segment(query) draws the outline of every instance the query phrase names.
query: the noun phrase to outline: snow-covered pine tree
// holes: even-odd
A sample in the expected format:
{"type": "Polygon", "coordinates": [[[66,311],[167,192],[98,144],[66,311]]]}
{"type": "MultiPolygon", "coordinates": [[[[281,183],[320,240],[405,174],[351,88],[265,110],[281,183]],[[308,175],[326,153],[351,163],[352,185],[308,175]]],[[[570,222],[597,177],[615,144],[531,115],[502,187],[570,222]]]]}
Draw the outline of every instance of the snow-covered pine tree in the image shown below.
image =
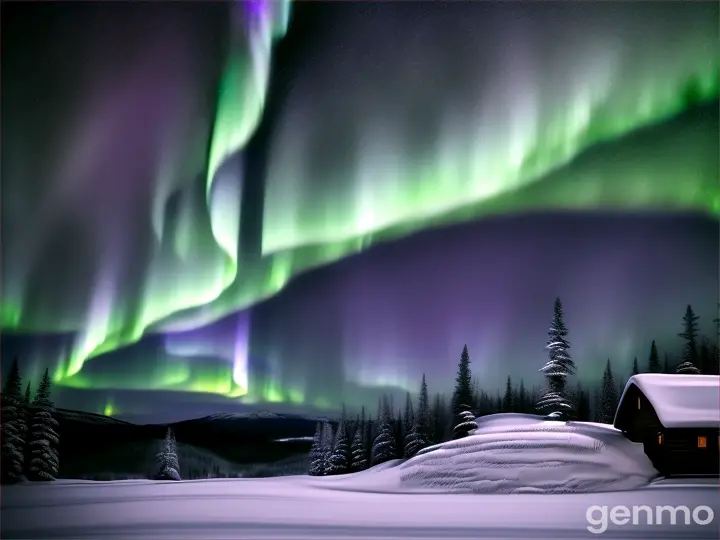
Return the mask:
{"type": "Polygon", "coordinates": [[[330,471],[330,459],[332,455],[334,443],[334,430],[332,424],[328,421],[323,422],[323,428],[321,438],[322,469],[322,475],[328,475],[330,471]]]}
{"type": "Polygon", "coordinates": [[[651,344],[650,353],[649,352],[647,371],[649,373],[660,373],[661,369],[659,357],[656,342],[653,340],[651,344]]]}
{"type": "Polygon", "coordinates": [[[690,361],[684,361],[679,364],[676,368],[676,374],[685,374],[689,375],[696,374],[701,374],[700,370],[690,361]]]}
{"type": "Polygon", "coordinates": [[[175,437],[172,428],[168,427],[161,451],[157,455],[158,469],[157,467],[156,479],[161,480],[181,480],[179,469],[179,464],[177,454],[175,437]]]}
{"type": "Polygon", "coordinates": [[[27,428],[25,413],[22,404],[22,383],[17,358],[12,364],[4,386],[1,398],[1,418],[2,422],[1,429],[1,451],[2,483],[14,483],[22,480],[25,459],[25,448],[27,428]]]}
{"type": "Polygon", "coordinates": [[[632,369],[632,375],[635,375],[639,374],[639,370],[637,358],[638,357],[634,357],[632,369]]]}
{"type": "Polygon", "coordinates": [[[469,352],[466,344],[462,351],[460,360],[458,366],[458,372],[456,378],[456,383],[453,394],[451,406],[453,415],[458,418],[461,413],[472,406],[472,377],[471,373],[469,352]]]}
{"type": "Polygon", "coordinates": [[[698,334],[698,317],[694,312],[691,305],[687,305],[685,313],[683,317],[683,331],[677,335],[685,341],[681,360],[681,364],[688,363],[694,367],[698,365],[698,348],[697,344],[698,334]]]}
{"type": "Polygon", "coordinates": [[[408,446],[414,436],[415,422],[415,413],[410,392],[406,392],[406,400],[405,409],[403,417],[403,445],[404,449],[403,456],[407,458],[411,456],[408,453],[408,446]]]}
{"type": "Polygon", "coordinates": [[[23,436],[25,441],[24,454],[24,461],[26,469],[28,468],[32,458],[30,450],[29,431],[32,421],[33,412],[32,405],[31,384],[28,380],[25,390],[22,406],[23,416],[25,423],[25,430],[23,436]]]}
{"type": "Polygon", "coordinates": [[[371,458],[372,467],[396,458],[397,454],[395,435],[393,427],[392,411],[388,400],[385,396],[381,403],[381,416],[378,420],[379,424],[378,429],[378,433],[373,442],[371,458]]]}
{"type": "Polygon", "coordinates": [[[453,439],[458,439],[463,438],[469,435],[471,431],[477,429],[476,419],[474,414],[468,408],[460,412],[459,418],[459,422],[453,429],[453,439]]]}
{"type": "Polygon", "coordinates": [[[575,372],[575,365],[569,353],[570,344],[566,339],[568,332],[563,319],[563,310],[561,301],[559,297],[555,299],[553,321],[548,332],[549,338],[546,344],[546,348],[549,352],[549,360],[539,371],[544,374],[548,387],[546,393],[541,397],[536,406],[541,411],[551,414],[565,416],[572,412],[572,405],[567,395],[566,388],[566,379],[575,372]]]}
{"type": "Polygon", "coordinates": [[[343,408],[342,418],[339,422],[338,427],[333,446],[328,462],[328,475],[346,474],[349,470],[350,462],[350,450],[345,417],[345,409],[343,408]]]}
{"type": "Polygon", "coordinates": [[[618,403],[618,394],[617,389],[612,371],[610,360],[608,358],[603,376],[600,403],[600,410],[599,421],[602,423],[611,424],[613,423],[618,403]]]}
{"type": "Polygon", "coordinates": [[[58,454],[59,438],[56,430],[59,424],[53,416],[55,411],[53,402],[51,398],[51,381],[48,368],[46,369],[37,389],[32,405],[33,411],[31,425],[29,429],[29,449],[30,461],[28,469],[28,478],[37,481],[54,481],[59,471],[59,458],[58,454]]]}
{"type": "Polygon", "coordinates": [[[323,468],[324,462],[323,462],[322,439],[323,424],[319,420],[317,423],[312,445],[309,454],[309,468],[308,473],[312,476],[321,476],[323,473],[323,468]]]}
{"type": "Polygon", "coordinates": [[[398,409],[397,415],[393,421],[393,428],[395,436],[395,444],[396,452],[395,458],[404,458],[404,439],[405,435],[403,418],[403,414],[402,410],[398,409]]]}
{"type": "Polygon", "coordinates": [[[364,426],[359,426],[355,431],[355,433],[350,450],[351,454],[350,472],[358,472],[366,469],[368,465],[367,459],[366,444],[364,437],[365,431],[364,426]]]}
{"type": "Polygon", "coordinates": [[[406,438],[405,457],[412,457],[420,450],[430,445],[431,441],[430,408],[429,410],[427,383],[425,374],[423,374],[418,401],[418,405],[411,431],[406,438]]]}

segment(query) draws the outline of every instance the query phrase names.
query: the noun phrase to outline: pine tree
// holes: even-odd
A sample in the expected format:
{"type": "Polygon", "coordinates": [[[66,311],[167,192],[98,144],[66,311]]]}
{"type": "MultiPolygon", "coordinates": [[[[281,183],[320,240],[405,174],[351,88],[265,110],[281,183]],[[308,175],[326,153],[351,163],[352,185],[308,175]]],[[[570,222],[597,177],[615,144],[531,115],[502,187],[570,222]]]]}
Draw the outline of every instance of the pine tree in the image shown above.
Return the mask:
{"type": "Polygon", "coordinates": [[[637,357],[634,357],[632,371],[632,375],[636,375],[640,373],[639,370],[637,357]]]}
{"type": "Polygon", "coordinates": [[[431,411],[431,442],[436,444],[443,442],[446,428],[446,419],[447,417],[445,403],[442,395],[438,393],[435,397],[431,411]]]}
{"type": "Polygon", "coordinates": [[[51,399],[51,382],[48,369],[46,369],[37,389],[32,405],[33,413],[29,434],[29,453],[31,457],[27,476],[32,480],[51,481],[56,479],[59,468],[59,459],[58,455],[59,437],[56,431],[59,424],[53,416],[55,411],[54,404],[51,399]]]}
{"type": "Polygon", "coordinates": [[[375,436],[376,428],[377,421],[372,419],[370,416],[366,424],[366,429],[364,437],[365,446],[366,454],[365,452],[366,459],[369,465],[371,463],[372,449],[375,436]]]}
{"type": "Polygon", "coordinates": [[[319,476],[323,475],[324,457],[322,449],[322,438],[323,422],[317,421],[316,428],[313,438],[313,442],[310,450],[309,459],[309,475],[314,476],[319,476]]]}
{"type": "Polygon", "coordinates": [[[358,428],[355,432],[350,451],[351,453],[351,457],[350,472],[358,472],[366,469],[368,465],[366,447],[366,443],[364,439],[364,428],[358,428]]]}
{"type": "Polygon", "coordinates": [[[373,466],[377,465],[396,458],[397,454],[395,435],[393,428],[393,421],[391,407],[387,398],[383,398],[381,406],[382,412],[379,420],[378,433],[373,442],[371,460],[373,466]]]}
{"type": "Polygon", "coordinates": [[[24,463],[28,468],[32,458],[30,451],[29,436],[29,431],[32,421],[33,412],[32,405],[31,383],[29,380],[25,388],[25,392],[22,404],[23,416],[25,423],[25,428],[23,436],[26,443],[24,449],[24,463]]]}
{"type": "Polygon", "coordinates": [[[4,386],[2,395],[1,428],[1,451],[2,483],[15,483],[22,479],[25,462],[25,453],[27,426],[25,415],[22,405],[22,383],[17,358],[12,364],[4,386]]]}
{"type": "Polygon", "coordinates": [[[395,435],[395,444],[396,452],[395,458],[404,458],[405,435],[402,410],[398,409],[397,414],[393,421],[393,431],[395,435]]]}
{"type": "Polygon", "coordinates": [[[698,318],[689,304],[682,319],[683,323],[683,331],[677,335],[685,341],[681,359],[681,363],[689,363],[696,367],[698,363],[698,349],[697,345],[698,331],[698,318]]]}
{"type": "Polygon", "coordinates": [[[513,408],[513,404],[512,393],[513,393],[512,386],[511,377],[508,376],[506,384],[505,394],[503,400],[503,412],[507,413],[512,412],[513,408]]]}
{"type": "Polygon", "coordinates": [[[462,351],[458,367],[458,372],[456,378],[456,383],[452,399],[452,413],[454,417],[454,426],[464,423],[464,416],[461,414],[471,409],[472,403],[472,379],[470,365],[470,359],[467,345],[465,345],[462,351]]]}
{"type": "Polygon", "coordinates": [[[350,453],[349,442],[346,428],[345,411],[343,407],[343,413],[338,426],[332,450],[328,462],[328,475],[346,474],[349,471],[350,461],[350,453]]]}
{"type": "Polygon", "coordinates": [[[578,382],[576,390],[575,407],[577,421],[590,421],[590,400],[589,393],[585,391],[580,382],[578,382]]]}
{"type": "Polygon", "coordinates": [[[613,423],[618,403],[618,393],[611,367],[610,361],[608,358],[603,376],[600,403],[600,410],[599,421],[602,423],[612,424],[613,423]]]}
{"type": "Polygon", "coordinates": [[[666,354],[665,352],[664,357],[663,373],[668,374],[672,373],[670,366],[669,358],[667,352],[666,354]]]}
{"type": "Polygon", "coordinates": [[[31,395],[31,383],[29,380],[26,386],[24,395],[23,404],[26,407],[30,407],[32,402],[31,395]]]}
{"type": "Polygon", "coordinates": [[[523,379],[521,379],[519,384],[518,397],[519,404],[518,405],[518,412],[524,413],[528,413],[527,400],[527,393],[525,388],[523,379]]]}
{"type": "Polygon", "coordinates": [[[322,471],[322,475],[328,475],[331,467],[330,460],[332,456],[334,441],[334,431],[332,426],[329,421],[324,421],[321,439],[322,471]]]}
{"type": "Polygon", "coordinates": [[[415,416],[410,392],[406,392],[406,401],[402,424],[403,424],[403,446],[404,450],[403,453],[404,457],[411,457],[408,453],[410,442],[414,436],[415,420],[414,416],[415,416]]]}
{"type": "Polygon", "coordinates": [[[176,443],[174,433],[171,427],[168,427],[161,451],[156,455],[157,461],[157,468],[156,479],[161,480],[181,480],[179,463],[178,461],[176,443]]]}
{"type": "Polygon", "coordinates": [[[429,411],[428,393],[425,374],[423,374],[418,402],[418,406],[413,425],[410,434],[406,438],[405,457],[411,457],[417,454],[417,452],[431,444],[430,409],[429,411]]]}
{"type": "Polygon", "coordinates": [[[453,439],[458,439],[463,438],[469,435],[471,431],[477,429],[476,418],[474,414],[468,409],[461,411],[459,418],[459,423],[453,428],[453,439]]]}
{"type": "Polygon", "coordinates": [[[660,373],[661,369],[658,352],[654,339],[651,344],[650,355],[649,353],[647,372],[650,373],[660,373]]]}
{"type": "Polygon", "coordinates": [[[546,348],[549,352],[549,360],[540,370],[545,376],[548,389],[536,405],[539,410],[552,414],[566,415],[571,412],[572,406],[566,392],[566,379],[575,372],[575,365],[569,353],[570,344],[566,339],[568,332],[563,319],[563,310],[560,298],[555,299],[553,322],[549,330],[549,338],[546,344],[546,348]]]}

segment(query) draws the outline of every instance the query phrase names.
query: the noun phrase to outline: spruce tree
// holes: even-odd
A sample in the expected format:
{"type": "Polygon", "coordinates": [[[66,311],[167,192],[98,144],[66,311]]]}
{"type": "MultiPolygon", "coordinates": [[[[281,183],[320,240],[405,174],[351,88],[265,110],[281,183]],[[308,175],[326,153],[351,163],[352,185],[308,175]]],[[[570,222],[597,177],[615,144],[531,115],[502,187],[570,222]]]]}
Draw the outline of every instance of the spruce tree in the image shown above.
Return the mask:
{"type": "Polygon", "coordinates": [[[344,474],[349,472],[350,460],[350,450],[346,427],[345,412],[343,409],[343,414],[338,426],[332,450],[328,462],[328,470],[327,474],[331,475],[344,474]]]}
{"type": "Polygon", "coordinates": [[[174,433],[171,427],[167,427],[166,434],[161,451],[156,455],[157,461],[157,465],[156,480],[181,480],[179,463],[178,461],[176,443],[174,433]]]}
{"type": "Polygon", "coordinates": [[[412,457],[408,454],[409,444],[414,436],[415,420],[415,413],[412,402],[412,398],[410,392],[406,392],[406,400],[405,409],[403,417],[403,449],[404,447],[403,456],[406,457],[412,457]]]}
{"type": "Polygon", "coordinates": [[[445,403],[441,394],[437,393],[434,400],[431,411],[431,442],[435,444],[443,442],[446,428],[446,420],[447,416],[445,408],[445,403]]]}
{"type": "Polygon", "coordinates": [[[523,379],[521,378],[518,393],[518,402],[519,400],[518,412],[524,413],[528,413],[527,400],[527,394],[525,388],[523,379]]]}
{"type": "Polygon", "coordinates": [[[364,429],[358,428],[355,432],[350,451],[351,453],[351,459],[350,472],[358,472],[366,469],[368,465],[367,459],[366,444],[364,437],[364,429]]]}
{"type": "Polygon", "coordinates": [[[1,413],[1,451],[2,483],[14,483],[22,480],[25,462],[25,452],[27,427],[25,414],[22,404],[22,383],[17,358],[12,364],[4,386],[1,401],[2,408],[1,413]]]}
{"type": "Polygon", "coordinates": [[[543,373],[546,379],[547,390],[538,402],[536,406],[539,410],[547,413],[565,416],[572,412],[572,406],[566,392],[566,379],[575,372],[575,365],[569,353],[570,344],[566,339],[568,332],[563,319],[563,310],[560,298],[555,299],[553,320],[548,333],[549,337],[545,347],[549,352],[549,360],[539,371],[543,373]]]}
{"type": "Polygon", "coordinates": [[[321,439],[322,471],[322,475],[327,475],[330,473],[331,465],[330,461],[332,456],[334,441],[334,431],[332,426],[329,421],[324,421],[321,439]]]}
{"type": "Polygon", "coordinates": [[[663,369],[662,373],[669,374],[673,372],[670,367],[670,365],[669,358],[667,353],[665,353],[664,356],[664,362],[663,369]]]}
{"type": "Polygon", "coordinates": [[[698,348],[697,344],[698,334],[698,322],[699,317],[695,315],[691,305],[688,305],[682,320],[683,324],[683,331],[678,334],[685,342],[681,359],[681,363],[689,363],[694,366],[698,366],[698,348]]]}
{"type": "Polygon", "coordinates": [[[405,456],[410,457],[416,455],[418,451],[430,445],[431,441],[430,411],[429,407],[427,386],[425,374],[423,374],[418,401],[418,405],[414,420],[413,426],[409,435],[406,439],[405,456]]]}
{"type": "Polygon", "coordinates": [[[582,387],[581,383],[578,382],[576,390],[575,407],[577,421],[590,421],[590,400],[589,393],[582,387]]]}
{"type": "Polygon", "coordinates": [[[389,461],[397,457],[396,438],[393,426],[392,410],[387,398],[383,398],[381,405],[381,415],[378,421],[378,433],[373,442],[371,460],[373,466],[389,461]]]}
{"type": "Polygon", "coordinates": [[[650,353],[649,352],[647,372],[650,373],[660,373],[661,369],[658,352],[655,340],[653,340],[651,344],[650,353]]]}
{"type": "Polygon", "coordinates": [[[469,435],[471,431],[477,429],[476,418],[474,414],[469,409],[462,410],[459,416],[459,421],[453,429],[453,439],[458,439],[463,438],[469,435]]]}
{"type": "Polygon", "coordinates": [[[452,413],[455,420],[453,425],[458,425],[463,422],[462,413],[470,410],[472,403],[472,379],[470,365],[470,355],[466,344],[462,351],[460,360],[458,366],[458,372],[456,378],[456,383],[452,399],[452,413]]]}
{"type": "Polygon", "coordinates": [[[33,412],[32,405],[31,383],[29,380],[25,388],[25,392],[22,404],[23,416],[25,423],[25,428],[23,436],[26,443],[24,449],[24,461],[26,468],[29,467],[32,457],[30,452],[29,437],[29,431],[32,421],[33,412]]]}
{"type": "Polygon", "coordinates": [[[600,403],[600,417],[600,423],[613,424],[618,402],[618,394],[617,389],[612,371],[610,360],[608,358],[603,376],[600,403]]]}
{"type": "Polygon", "coordinates": [[[26,386],[24,395],[23,404],[26,407],[30,407],[32,402],[31,395],[31,383],[29,380],[26,386]]]}
{"type": "Polygon", "coordinates": [[[314,434],[309,456],[309,468],[308,473],[312,476],[321,476],[323,473],[323,468],[324,464],[323,459],[324,457],[322,449],[322,437],[323,423],[319,421],[316,424],[316,429],[314,434]]]}
{"type": "Polygon", "coordinates": [[[504,396],[503,401],[503,412],[507,413],[512,412],[513,408],[513,401],[512,397],[513,391],[512,386],[511,377],[508,376],[506,383],[506,387],[504,396]]]}
{"type": "Polygon", "coordinates": [[[47,368],[37,388],[32,405],[33,411],[31,425],[29,429],[29,455],[31,456],[28,471],[29,479],[39,481],[52,481],[57,477],[59,466],[58,448],[59,444],[59,437],[57,431],[59,424],[53,416],[55,411],[53,402],[51,398],[51,381],[47,368]]]}
{"type": "Polygon", "coordinates": [[[636,375],[640,373],[639,370],[637,357],[634,357],[632,371],[632,375],[636,375]]]}

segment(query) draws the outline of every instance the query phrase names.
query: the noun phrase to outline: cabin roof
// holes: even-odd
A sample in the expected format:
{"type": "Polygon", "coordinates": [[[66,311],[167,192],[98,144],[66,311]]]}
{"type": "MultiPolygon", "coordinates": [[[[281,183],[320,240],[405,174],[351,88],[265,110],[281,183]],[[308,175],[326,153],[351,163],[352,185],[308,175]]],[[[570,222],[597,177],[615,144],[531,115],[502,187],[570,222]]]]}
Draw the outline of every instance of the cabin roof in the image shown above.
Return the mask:
{"type": "MultiPolygon", "coordinates": [[[[651,403],[662,425],[667,428],[720,427],[720,376],[710,375],[658,374],[640,374],[630,377],[623,391],[618,408],[618,414],[622,406],[625,398],[632,386],[636,386],[651,403]]],[[[615,425],[618,421],[618,416],[616,412],[615,425]]]]}

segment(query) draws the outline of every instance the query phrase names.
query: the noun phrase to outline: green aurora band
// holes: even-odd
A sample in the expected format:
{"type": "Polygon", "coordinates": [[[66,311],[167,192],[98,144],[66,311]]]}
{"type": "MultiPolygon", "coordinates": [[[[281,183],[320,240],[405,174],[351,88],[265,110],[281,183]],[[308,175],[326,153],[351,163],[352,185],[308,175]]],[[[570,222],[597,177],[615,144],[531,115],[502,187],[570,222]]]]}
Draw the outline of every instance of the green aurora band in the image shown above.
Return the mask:
{"type": "Polygon", "coordinates": [[[510,111],[499,106],[499,115],[508,114],[503,129],[490,133],[472,128],[482,123],[484,112],[449,117],[448,129],[439,129],[433,151],[418,153],[405,148],[401,135],[392,131],[392,120],[361,123],[367,143],[355,168],[334,172],[343,178],[323,193],[313,189],[303,168],[304,142],[313,137],[313,128],[290,118],[282,125],[272,148],[266,188],[261,258],[241,268],[238,257],[239,183],[232,175],[223,181],[223,164],[241,152],[262,118],[269,77],[273,42],[283,36],[290,20],[288,2],[273,2],[258,19],[248,40],[235,36],[219,92],[206,177],[206,216],[187,214],[174,233],[175,258],[152,263],[138,308],[131,309],[113,293],[114,282],[107,276],[99,276],[86,320],[49,324],[23,308],[20,291],[14,289],[2,299],[3,330],[17,332],[80,331],[74,346],[59,357],[54,380],[69,387],[160,389],[212,393],[252,400],[304,402],[303,389],[281,387],[277,381],[267,380],[256,389],[249,388],[246,364],[236,356],[234,369],[225,364],[211,368],[174,355],[172,363],[159,363],[149,371],[103,380],[86,375],[82,367],[90,359],[136,342],[149,332],[182,332],[201,327],[280,292],[295,275],[364,250],[375,243],[392,240],[428,227],[466,221],[493,214],[552,209],[587,210],[594,209],[696,211],[717,215],[720,208],[717,168],[716,123],[695,123],[678,134],[666,122],[720,96],[720,61],[715,43],[699,36],[684,49],[694,54],[644,67],[619,80],[611,71],[586,74],[562,96],[551,95],[539,80],[518,80],[522,95],[510,96],[519,105],[510,111]],[[623,150],[623,143],[632,139],[633,151],[623,150]]]}

